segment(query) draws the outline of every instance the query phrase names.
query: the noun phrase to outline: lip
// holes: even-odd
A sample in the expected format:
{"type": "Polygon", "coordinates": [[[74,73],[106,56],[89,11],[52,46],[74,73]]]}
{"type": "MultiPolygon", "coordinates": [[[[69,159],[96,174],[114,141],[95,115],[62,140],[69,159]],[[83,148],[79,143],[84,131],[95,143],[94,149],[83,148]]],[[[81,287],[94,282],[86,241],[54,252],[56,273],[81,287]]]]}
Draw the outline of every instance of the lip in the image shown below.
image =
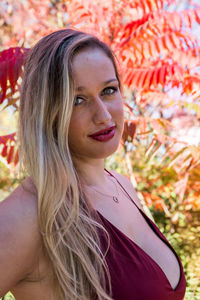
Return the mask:
{"type": "Polygon", "coordinates": [[[112,126],[105,128],[99,131],[94,133],[95,134],[88,135],[91,137],[97,136],[103,134],[104,134],[108,131],[110,131],[115,128],[115,126],[112,126]]]}
{"type": "Polygon", "coordinates": [[[88,136],[92,138],[93,138],[93,139],[101,142],[105,142],[111,139],[115,134],[115,128],[116,128],[115,126],[111,126],[94,133],[94,134],[88,136]]]}

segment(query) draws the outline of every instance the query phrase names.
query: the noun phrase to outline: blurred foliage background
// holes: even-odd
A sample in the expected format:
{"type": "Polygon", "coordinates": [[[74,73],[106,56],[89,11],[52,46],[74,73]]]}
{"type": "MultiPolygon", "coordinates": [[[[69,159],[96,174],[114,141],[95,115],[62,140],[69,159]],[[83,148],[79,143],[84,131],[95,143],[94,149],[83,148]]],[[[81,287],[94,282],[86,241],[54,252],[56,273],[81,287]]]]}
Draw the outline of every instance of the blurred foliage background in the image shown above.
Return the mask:
{"type": "MultiPolygon", "coordinates": [[[[182,260],[187,281],[186,300],[200,300],[200,134],[200,78],[199,74],[200,60],[199,34],[200,30],[200,8],[197,1],[159,0],[104,0],[95,2],[88,0],[46,0],[42,1],[38,0],[0,1],[0,154],[0,200],[4,200],[20,182],[17,154],[17,140],[12,138],[17,129],[17,119],[19,104],[21,77],[23,73],[23,59],[25,51],[31,47],[41,37],[57,29],[70,26],[78,28],[95,34],[108,43],[118,58],[124,89],[125,127],[122,142],[117,152],[107,159],[105,163],[107,168],[114,169],[130,178],[137,191],[145,212],[154,220],[170,242],[182,260]],[[14,49],[23,49],[19,56],[19,51],[14,49]]],[[[4,299],[12,299],[10,292],[4,299]]]]}

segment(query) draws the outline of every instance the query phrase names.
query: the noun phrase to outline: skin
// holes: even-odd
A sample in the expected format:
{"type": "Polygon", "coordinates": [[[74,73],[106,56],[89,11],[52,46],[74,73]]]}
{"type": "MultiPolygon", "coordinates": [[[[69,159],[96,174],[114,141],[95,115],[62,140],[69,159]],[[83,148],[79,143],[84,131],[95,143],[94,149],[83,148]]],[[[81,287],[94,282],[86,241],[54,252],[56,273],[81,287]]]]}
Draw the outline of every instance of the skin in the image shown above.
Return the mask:
{"type": "Polygon", "coordinates": [[[104,175],[104,159],[114,152],[115,152],[119,144],[123,130],[123,107],[122,98],[119,87],[119,83],[117,79],[113,65],[109,58],[100,49],[89,49],[76,55],[73,60],[73,74],[75,85],[76,94],[75,99],[75,104],[71,118],[69,133],[69,143],[73,158],[74,163],[80,175],[85,181],[87,183],[99,184],[101,181],[104,185],[106,179],[104,175]],[[116,126],[116,131],[113,139],[103,143],[93,140],[89,135],[114,125],[116,126]]]}
{"type": "MultiPolygon", "coordinates": [[[[157,262],[165,274],[173,289],[177,286],[180,275],[179,265],[173,253],[155,234],[146,222],[139,211],[112,177],[104,171],[104,159],[116,150],[119,144],[123,129],[123,112],[122,99],[113,65],[109,58],[100,49],[87,49],[76,55],[73,61],[73,72],[76,89],[75,106],[72,114],[69,133],[69,143],[74,163],[82,181],[83,187],[93,208],[97,210],[115,226],[136,243],[150,256],[157,262]],[[110,126],[111,124],[116,126],[115,136],[109,141],[101,143],[90,138],[90,134],[110,126]],[[117,195],[120,200],[117,205],[109,195],[117,195]],[[113,80],[109,83],[104,84],[107,80],[113,80]],[[111,87],[116,87],[115,93],[114,91],[111,87]],[[80,86],[84,88],[78,90],[80,86]]],[[[44,250],[37,222],[37,200],[36,191],[29,177],[11,195],[0,204],[0,263],[2,272],[0,272],[0,296],[4,295],[8,290],[12,291],[17,300],[53,300],[52,274],[51,265],[44,250]]],[[[113,171],[114,176],[118,179],[140,208],[140,204],[133,186],[127,178],[113,171]]]]}

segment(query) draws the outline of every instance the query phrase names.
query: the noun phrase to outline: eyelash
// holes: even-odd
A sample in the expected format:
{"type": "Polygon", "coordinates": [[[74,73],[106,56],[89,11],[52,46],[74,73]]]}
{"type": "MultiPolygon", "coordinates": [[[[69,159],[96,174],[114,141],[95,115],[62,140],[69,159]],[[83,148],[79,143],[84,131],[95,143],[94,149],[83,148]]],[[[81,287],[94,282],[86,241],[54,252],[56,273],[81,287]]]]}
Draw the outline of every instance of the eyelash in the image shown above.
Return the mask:
{"type": "Polygon", "coordinates": [[[114,93],[119,89],[117,87],[111,86],[106,88],[102,91],[104,91],[108,89],[112,89],[114,91],[110,94],[109,95],[115,94],[114,93]]]}
{"type": "MultiPolygon", "coordinates": [[[[102,91],[105,92],[103,91],[112,89],[113,90],[112,93],[109,93],[106,95],[111,96],[118,91],[118,87],[110,86],[111,87],[107,87],[102,91]]],[[[80,96],[76,96],[75,100],[74,101],[74,106],[77,106],[81,104],[81,103],[76,104],[78,103],[76,103],[77,99],[79,99],[83,100],[85,99],[80,96]]]]}
{"type": "Polygon", "coordinates": [[[85,100],[79,96],[76,96],[74,100],[74,106],[77,106],[81,104],[81,103],[76,104],[78,103],[76,103],[77,99],[85,100]]]}

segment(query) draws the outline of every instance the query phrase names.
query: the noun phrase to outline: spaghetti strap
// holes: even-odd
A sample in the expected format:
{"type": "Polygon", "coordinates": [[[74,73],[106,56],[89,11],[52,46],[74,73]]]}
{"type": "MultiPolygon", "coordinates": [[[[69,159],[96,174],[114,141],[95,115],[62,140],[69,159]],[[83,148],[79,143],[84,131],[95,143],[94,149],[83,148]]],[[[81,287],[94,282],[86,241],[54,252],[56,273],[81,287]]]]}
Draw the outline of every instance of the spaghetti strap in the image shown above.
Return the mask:
{"type": "MultiPolygon", "coordinates": [[[[115,179],[125,193],[141,214],[149,227],[156,235],[168,248],[174,255],[179,265],[179,279],[176,286],[173,288],[170,282],[164,271],[156,261],[142,248],[119,229],[100,213],[99,214],[103,222],[103,223],[111,238],[111,248],[110,248],[106,258],[111,274],[113,294],[113,299],[118,300],[125,299],[138,300],[142,299],[165,300],[183,300],[185,292],[186,284],[183,268],[180,259],[170,244],[153,221],[143,212],[116,177],[112,173],[105,169],[106,172],[115,179]],[[148,288],[144,288],[144,282],[148,282],[148,288]],[[124,266],[126,266],[125,272],[124,270],[124,266]]],[[[107,239],[102,239],[103,249],[107,250],[107,239]]]]}
{"type": "Polygon", "coordinates": [[[130,195],[119,181],[113,174],[106,169],[104,169],[108,174],[114,178],[115,178],[115,179],[125,193],[126,193],[128,197],[131,201],[141,213],[142,210],[138,206],[130,195]]]}

